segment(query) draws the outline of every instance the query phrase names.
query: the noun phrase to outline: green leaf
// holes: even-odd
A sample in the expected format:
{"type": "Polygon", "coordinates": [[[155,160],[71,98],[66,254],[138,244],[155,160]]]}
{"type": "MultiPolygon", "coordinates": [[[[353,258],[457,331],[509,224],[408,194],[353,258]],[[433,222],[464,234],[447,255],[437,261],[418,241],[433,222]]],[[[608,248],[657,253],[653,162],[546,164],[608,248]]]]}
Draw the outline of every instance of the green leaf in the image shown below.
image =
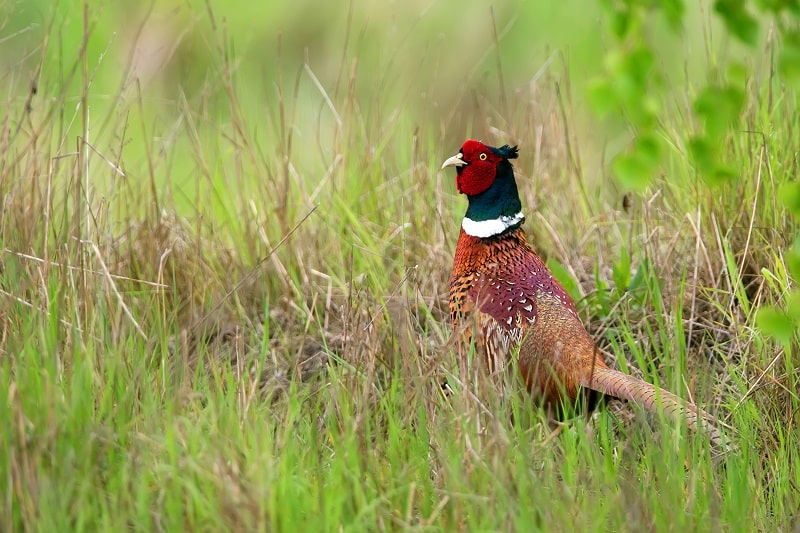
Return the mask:
{"type": "Polygon", "coordinates": [[[662,0],[660,6],[669,25],[671,30],[676,32],[680,30],[684,14],[684,6],[682,0],[662,0]]]}
{"type": "Polygon", "coordinates": [[[611,73],[615,76],[619,75],[620,71],[623,67],[625,58],[621,50],[616,49],[612,49],[605,55],[604,60],[605,68],[611,73]]]}
{"type": "Polygon", "coordinates": [[[788,315],[792,320],[794,324],[798,324],[800,321],[800,289],[796,288],[792,290],[787,298],[786,305],[786,311],[788,315]]]}
{"type": "Polygon", "coordinates": [[[653,52],[646,46],[640,45],[629,51],[622,53],[621,52],[611,53],[606,56],[606,61],[613,76],[614,89],[621,103],[630,106],[641,106],[640,102],[647,93],[649,84],[652,77],[653,66],[655,62],[653,52]]]}
{"type": "Polygon", "coordinates": [[[735,61],[728,66],[727,73],[727,79],[731,85],[743,87],[747,83],[748,77],[748,69],[743,63],[735,61]]]}
{"type": "Polygon", "coordinates": [[[632,25],[632,16],[629,10],[623,9],[617,9],[613,14],[611,20],[611,25],[613,33],[618,40],[623,40],[628,33],[632,25]]]}
{"type": "Polygon", "coordinates": [[[658,104],[653,98],[644,97],[628,100],[627,105],[625,110],[627,114],[626,117],[637,129],[650,129],[655,126],[658,118],[658,104]]]}
{"type": "Polygon", "coordinates": [[[707,174],[713,172],[717,164],[717,151],[714,145],[708,141],[707,137],[701,136],[697,136],[690,138],[688,147],[691,158],[694,164],[700,173],[707,174]]]}
{"type": "Polygon", "coordinates": [[[779,189],[779,196],[786,207],[795,218],[800,219],[800,183],[796,182],[789,182],[783,184],[779,189]]]}
{"type": "Polygon", "coordinates": [[[795,241],[792,246],[787,249],[784,254],[784,258],[788,272],[796,281],[800,279],[800,236],[795,241]]]}
{"type": "Polygon", "coordinates": [[[765,11],[770,11],[776,14],[780,14],[784,9],[795,15],[800,14],[800,2],[797,0],[759,0],[758,3],[760,8],[765,11]]]}
{"type": "Polygon", "coordinates": [[[635,151],[633,153],[620,155],[615,158],[612,164],[612,170],[617,180],[624,189],[640,191],[644,190],[652,182],[654,167],[650,161],[639,153],[635,151]]]}
{"type": "Polygon", "coordinates": [[[617,180],[625,189],[641,191],[651,184],[654,176],[661,162],[662,154],[662,142],[658,137],[648,131],[638,137],[632,147],[630,153],[618,155],[612,163],[612,170],[617,180]]]}
{"type": "Polygon", "coordinates": [[[785,34],[783,43],[779,58],[779,72],[789,83],[800,84],[800,32],[794,31],[785,34]]]}
{"type": "Polygon", "coordinates": [[[712,173],[704,177],[711,185],[720,185],[734,181],[739,177],[736,167],[728,164],[718,163],[715,167],[712,173]]]}
{"type": "Polygon", "coordinates": [[[724,86],[710,86],[703,89],[694,102],[694,109],[697,116],[703,120],[706,135],[714,139],[719,139],[733,123],[737,121],[744,102],[744,91],[734,86],[729,84],[724,86]]]}
{"type": "Polygon", "coordinates": [[[746,8],[746,2],[743,0],[716,0],[714,4],[714,10],[720,17],[729,31],[741,41],[746,44],[753,46],[756,42],[758,34],[758,23],[750,14],[746,8]]]}
{"type": "Polygon", "coordinates": [[[651,133],[645,133],[636,138],[635,148],[636,152],[649,162],[654,167],[661,163],[662,151],[662,143],[659,137],[651,133]]]}
{"type": "Polygon", "coordinates": [[[608,81],[603,79],[595,79],[590,84],[588,90],[588,96],[589,102],[595,113],[600,117],[605,117],[618,107],[618,99],[616,94],[608,81]]]}
{"type": "Polygon", "coordinates": [[[739,174],[737,168],[725,163],[719,159],[718,142],[714,142],[707,136],[696,136],[690,138],[688,145],[690,157],[693,163],[703,179],[710,185],[719,185],[731,182],[739,178],[739,174]]]}
{"type": "Polygon", "coordinates": [[[627,68],[628,72],[633,78],[638,86],[645,87],[650,76],[655,60],[652,50],[646,46],[642,45],[633,49],[628,55],[627,68]]]}
{"type": "Polygon", "coordinates": [[[794,323],[787,313],[777,308],[770,306],[766,306],[759,309],[756,318],[756,323],[760,330],[766,335],[775,339],[784,344],[791,342],[795,330],[794,323]]]}

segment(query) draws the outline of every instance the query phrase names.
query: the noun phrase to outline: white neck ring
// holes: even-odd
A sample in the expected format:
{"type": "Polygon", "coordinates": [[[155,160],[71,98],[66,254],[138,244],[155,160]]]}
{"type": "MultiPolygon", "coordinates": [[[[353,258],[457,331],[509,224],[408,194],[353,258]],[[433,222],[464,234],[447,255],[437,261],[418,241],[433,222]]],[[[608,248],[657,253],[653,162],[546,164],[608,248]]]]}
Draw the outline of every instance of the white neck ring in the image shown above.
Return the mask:
{"type": "Polygon", "coordinates": [[[520,224],[525,218],[521,211],[512,216],[503,215],[495,219],[476,221],[464,216],[462,223],[462,227],[467,234],[479,238],[485,238],[497,235],[512,227],[520,224]]]}

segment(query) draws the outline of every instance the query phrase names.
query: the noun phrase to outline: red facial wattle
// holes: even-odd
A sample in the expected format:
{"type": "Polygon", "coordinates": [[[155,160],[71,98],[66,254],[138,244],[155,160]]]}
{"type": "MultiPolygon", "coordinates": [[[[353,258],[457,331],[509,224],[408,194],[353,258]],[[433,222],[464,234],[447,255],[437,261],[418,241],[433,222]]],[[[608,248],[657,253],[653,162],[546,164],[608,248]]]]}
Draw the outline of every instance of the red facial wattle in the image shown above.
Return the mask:
{"type": "Polygon", "coordinates": [[[496,174],[496,165],[487,161],[470,162],[468,166],[464,167],[461,171],[457,173],[457,188],[460,193],[472,196],[480,194],[487,190],[495,180],[496,174]]]}
{"type": "Polygon", "coordinates": [[[497,165],[502,159],[483,143],[473,140],[467,140],[463,145],[459,153],[460,158],[464,164],[457,164],[457,189],[460,193],[472,196],[478,195],[490,188],[496,178],[497,172],[497,165]]]}

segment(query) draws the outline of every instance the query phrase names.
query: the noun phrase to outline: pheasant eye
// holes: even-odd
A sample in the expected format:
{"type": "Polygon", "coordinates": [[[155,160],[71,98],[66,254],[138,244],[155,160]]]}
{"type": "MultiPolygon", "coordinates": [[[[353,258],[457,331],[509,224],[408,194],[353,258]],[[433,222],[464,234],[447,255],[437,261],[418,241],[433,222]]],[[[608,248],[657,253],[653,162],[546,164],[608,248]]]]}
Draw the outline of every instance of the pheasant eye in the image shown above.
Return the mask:
{"type": "Polygon", "coordinates": [[[487,155],[486,153],[482,153],[479,155],[479,159],[482,161],[485,161],[487,159],[487,155]]]}

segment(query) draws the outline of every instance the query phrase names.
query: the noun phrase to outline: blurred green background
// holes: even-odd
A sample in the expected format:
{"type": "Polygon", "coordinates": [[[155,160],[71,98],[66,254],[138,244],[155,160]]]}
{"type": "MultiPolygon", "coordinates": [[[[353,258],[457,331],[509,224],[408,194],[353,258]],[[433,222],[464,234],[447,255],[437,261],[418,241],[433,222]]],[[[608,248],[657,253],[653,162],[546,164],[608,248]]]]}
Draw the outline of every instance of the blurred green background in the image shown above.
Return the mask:
{"type": "MultiPolygon", "coordinates": [[[[512,143],[516,139],[501,118],[521,112],[508,102],[539,98],[538,92],[559,92],[558,97],[569,101],[570,116],[588,159],[603,146],[614,149],[624,128],[610,122],[599,125],[589,117],[585,100],[587,84],[606,67],[604,28],[595,2],[575,1],[465,3],[448,0],[414,0],[407,2],[266,2],[154,2],[143,5],[118,1],[83,4],[80,0],[32,1],[7,4],[0,53],[5,88],[11,93],[12,104],[23,108],[32,80],[38,80],[38,93],[32,101],[34,116],[62,92],[77,106],[84,84],[83,68],[91,82],[88,93],[91,117],[90,142],[104,154],[125,147],[122,165],[130,175],[144,170],[143,144],[149,136],[176,157],[168,172],[158,172],[158,181],[185,186],[191,183],[193,159],[185,146],[173,151],[171,142],[184,142],[174,134],[190,115],[199,138],[223,136],[231,118],[229,91],[224,82],[227,70],[253,136],[267,149],[281,138],[280,101],[293,102],[283,123],[291,123],[296,145],[305,155],[293,162],[312,184],[333,158],[337,121],[341,121],[349,92],[357,103],[363,135],[400,123],[441,143],[439,157],[459,146],[465,136],[487,137],[489,127],[496,127],[512,143]],[[88,65],[77,64],[88,27],[88,65]],[[123,135],[119,128],[121,121],[131,125],[123,135]],[[36,69],[43,56],[45,66],[40,74],[36,69]]],[[[661,27],[657,18],[651,31],[664,32],[653,39],[661,53],[657,60],[679,80],[698,67],[690,61],[705,62],[705,37],[695,25],[708,14],[701,9],[686,16],[686,31],[679,36],[661,27]]],[[[79,122],[73,117],[62,117],[64,137],[53,141],[62,151],[71,150],[79,122]]],[[[586,179],[594,179],[603,170],[594,165],[586,179]]],[[[678,80],[675,90],[686,89],[678,80]]]]}

